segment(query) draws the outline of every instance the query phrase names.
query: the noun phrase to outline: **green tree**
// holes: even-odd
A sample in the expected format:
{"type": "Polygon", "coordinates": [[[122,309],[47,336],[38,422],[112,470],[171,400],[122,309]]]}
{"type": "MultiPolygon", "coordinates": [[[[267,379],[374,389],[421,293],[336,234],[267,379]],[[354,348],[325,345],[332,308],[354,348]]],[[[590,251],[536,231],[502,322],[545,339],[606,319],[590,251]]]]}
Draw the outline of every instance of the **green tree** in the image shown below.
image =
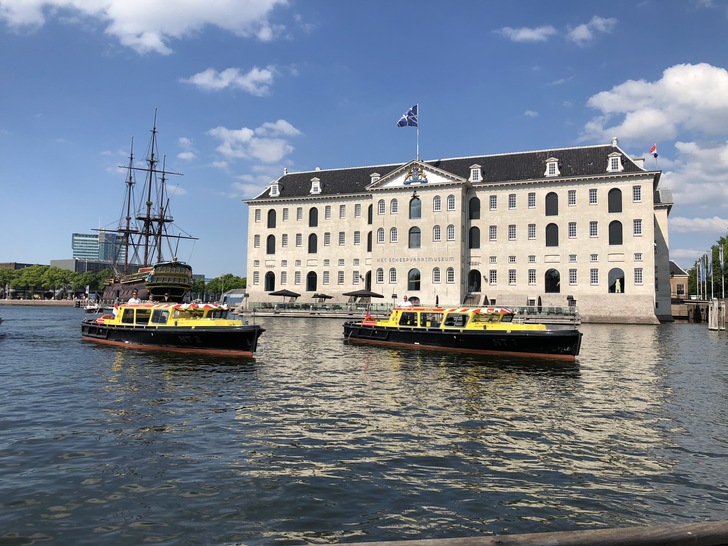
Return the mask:
{"type": "Polygon", "coordinates": [[[13,284],[17,275],[18,275],[18,271],[11,269],[0,268],[0,291],[3,295],[3,297],[7,297],[7,294],[5,294],[5,287],[10,288],[13,284]]]}
{"type": "Polygon", "coordinates": [[[220,299],[223,293],[233,289],[242,289],[246,288],[247,282],[246,278],[238,277],[229,273],[212,279],[206,286],[206,291],[208,296],[212,296],[212,299],[220,299]]]}

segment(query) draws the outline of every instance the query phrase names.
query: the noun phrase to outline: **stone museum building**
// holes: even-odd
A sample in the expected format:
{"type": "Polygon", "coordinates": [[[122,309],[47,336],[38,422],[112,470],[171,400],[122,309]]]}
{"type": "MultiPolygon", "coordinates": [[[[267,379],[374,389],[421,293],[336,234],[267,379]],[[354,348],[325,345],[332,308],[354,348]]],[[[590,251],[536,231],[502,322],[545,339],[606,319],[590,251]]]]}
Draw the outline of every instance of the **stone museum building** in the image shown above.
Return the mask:
{"type": "Polygon", "coordinates": [[[659,188],[660,171],[646,169],[643,158],[630,158],[613,139],[612,144],[425,161],[291,173],[285,172],[259,195],[249,200],[247,286],[250,302],[281,302],[269,292],[285,289],[301,294],[299,301],[313,303],[315,293],[331,296],[330,303],[349,301],[343,294],[363,288],[385,296],[372,302],[394,303],[406,295],[418,297],[422,305],[456,306],[489,304],[503,306],[576,306],[583,322],[653,323],[671,319],[668,217],[672,204],[671,191],[659,188]]]}

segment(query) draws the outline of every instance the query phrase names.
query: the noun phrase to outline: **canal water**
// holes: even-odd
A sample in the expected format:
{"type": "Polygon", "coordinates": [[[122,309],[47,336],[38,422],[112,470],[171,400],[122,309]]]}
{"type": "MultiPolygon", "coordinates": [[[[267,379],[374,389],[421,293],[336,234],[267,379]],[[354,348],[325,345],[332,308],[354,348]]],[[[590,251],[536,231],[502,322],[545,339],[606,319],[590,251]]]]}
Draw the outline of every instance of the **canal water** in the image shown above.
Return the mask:
{"type": "Polygon", "coordinates": [[[691,323],[650,326],[583,325],[582,353],[575,364],[448,354],[350,345],[343,341],[340,319],[259,319],[265,330],[255,359],[204,358],[106,347],[80,341],[81,309],[0,306],[0,465],[0,544],[320,544],[528,533],[725,519],[728,508],[728,336],[691,323]]]}

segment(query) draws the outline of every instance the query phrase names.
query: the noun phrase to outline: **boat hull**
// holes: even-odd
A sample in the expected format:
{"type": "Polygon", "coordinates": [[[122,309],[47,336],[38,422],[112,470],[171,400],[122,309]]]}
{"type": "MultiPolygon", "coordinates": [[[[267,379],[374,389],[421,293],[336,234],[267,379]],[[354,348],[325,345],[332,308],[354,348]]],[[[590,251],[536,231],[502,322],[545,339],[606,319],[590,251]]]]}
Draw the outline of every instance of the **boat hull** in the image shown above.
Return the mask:
{"type": "Polygon", "coordinates": [[[109,345],[143,349],[151,349],[191,353],[252,357],[257,348],[258,339],[265,329],[257,325],[196,327],[168,326],[158,327],[114,325],[104,324],[92,319],[83,320],[81,327],[82,339],[109,345]]]}
{"type": "Polygon", "coordinates": [[[579,354],[582,336],[578,330],[572,329],[471,331],[454,329],[450,330],[427,328],[401,328],[377,325],[371,325],[356,321],[349,321],[344,324],[344,335],[346,340],[357,343],[480,354],[494,354],[563,359],[573,359],[579,354]]]}

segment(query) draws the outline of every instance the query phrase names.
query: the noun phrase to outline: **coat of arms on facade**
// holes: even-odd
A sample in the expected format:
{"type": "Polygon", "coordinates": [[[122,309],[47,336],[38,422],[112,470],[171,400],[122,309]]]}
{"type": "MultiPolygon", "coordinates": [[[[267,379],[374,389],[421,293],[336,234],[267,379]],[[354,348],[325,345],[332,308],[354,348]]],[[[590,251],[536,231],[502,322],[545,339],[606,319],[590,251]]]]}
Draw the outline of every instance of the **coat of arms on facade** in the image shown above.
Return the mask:
{"type": "Polygon", "coordinates": [[[418,183],[423,184],[428,182],[426,174],[422,168],[416,165],[413,165],[405,178],[404,184],[407,185],[414,183],[418,183]]]}

